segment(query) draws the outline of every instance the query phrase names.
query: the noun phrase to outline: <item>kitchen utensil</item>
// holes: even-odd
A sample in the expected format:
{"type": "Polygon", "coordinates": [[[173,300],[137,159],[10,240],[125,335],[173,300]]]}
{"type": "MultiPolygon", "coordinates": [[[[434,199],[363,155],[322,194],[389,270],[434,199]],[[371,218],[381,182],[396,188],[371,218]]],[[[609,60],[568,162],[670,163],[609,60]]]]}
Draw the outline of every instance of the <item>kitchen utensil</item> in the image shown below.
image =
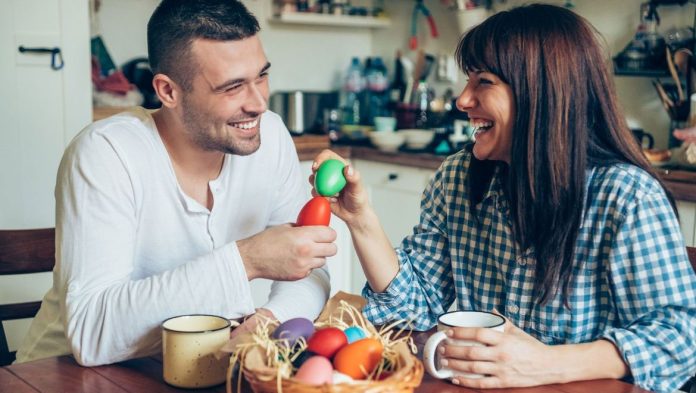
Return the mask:
{"type": "Polygon", "coordinates": [[[670,74],[674,81],[676,85],[679,99],[681,101],[685,100],[684,92],[681,86],[681,81],[677,70],[675,66],[671,51],[668,46],[666,49],[667,63],[670,74]]]}
{"type": "Polygon", "coordinates": [[[280,115],[290,132],[294,134],[301,134],[305,132],[311,132],[319,130],[323,119],[324,109],[329,109],[338,107],[338,91],[320,92],[300,91],[296,91],[276,92],[271,95],[269,105],[271,110],[280,115]]]}
{"type": "Polygon", "coordinates": [[[411,24],[411,36],[409,40],[409,48],[413,50],[417,49],[418,45],[417,36],[417,22],[418,14],[421,13],[424,15],[427,21],[430,28],[431,36],[436,39],[439,35],[435,21],[428,8],[423,4],[423,0],[415,0],[415,3],[412,15],[411,24]]]}
{"type": "Polygon", "coordinates": [[[659,81],[653,80],[652,82],[664,106],[671,118],[672,116],[673,109],[675,103],[670,99],[663,86],[659,81]]]}

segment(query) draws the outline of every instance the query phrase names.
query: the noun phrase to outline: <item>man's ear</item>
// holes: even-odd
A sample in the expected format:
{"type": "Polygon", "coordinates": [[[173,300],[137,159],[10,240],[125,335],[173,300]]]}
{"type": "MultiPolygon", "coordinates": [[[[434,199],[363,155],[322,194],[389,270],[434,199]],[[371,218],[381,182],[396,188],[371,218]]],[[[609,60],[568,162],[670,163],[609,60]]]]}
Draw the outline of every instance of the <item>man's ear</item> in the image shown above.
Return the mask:
{"type": "Polygon", "coordinates": [[[164,74],[158,73],[154,77],[152,82],[154,90],[162,103],[162,105],[168,108],[173,108],[178,106],[181,96],[181,87],[169,77],[164,74]]]}

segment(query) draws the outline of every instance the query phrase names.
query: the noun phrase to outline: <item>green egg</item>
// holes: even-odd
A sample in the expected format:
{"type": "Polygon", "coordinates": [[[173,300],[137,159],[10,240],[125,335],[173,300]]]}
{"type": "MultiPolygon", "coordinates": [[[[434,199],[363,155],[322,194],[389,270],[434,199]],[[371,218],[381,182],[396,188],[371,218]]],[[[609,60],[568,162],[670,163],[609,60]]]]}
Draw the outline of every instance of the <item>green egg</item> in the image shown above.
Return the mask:
{"type": "Polygon", "coordinates": [[[346,184],[346,180],[343,174],[344,163],[335,159],[331,159],[322,163],[316,172],[314,185],[317,192],[323,196],[332,196],[340,192],[346,184]]]}

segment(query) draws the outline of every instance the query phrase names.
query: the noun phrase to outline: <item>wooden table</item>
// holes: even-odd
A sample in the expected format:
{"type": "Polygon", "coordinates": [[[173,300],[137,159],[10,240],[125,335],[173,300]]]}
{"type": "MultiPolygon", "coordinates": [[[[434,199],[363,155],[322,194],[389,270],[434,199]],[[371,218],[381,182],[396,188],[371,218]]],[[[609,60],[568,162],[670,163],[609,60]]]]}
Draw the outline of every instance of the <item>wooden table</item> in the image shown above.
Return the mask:
{"type": "MultiPolygon", "coordinates": [[[[94,392],[106,393],[117,392],[212,392],[225,393],[225,385],[208,389],[188,390],[175,388],[166,384],[162,378],[162,367],[161,358],[157,356],[126,361],[112,365],[88,368],[79,366],[71,356],[63,356],[0,368],[0,392],[24,393],[49,392],[63,393],[94,392]]],[[[607,393],[647,393],[647,391],[632,385],[615,380],[600,380],[541,386],[529,388],[478,390],[463,388],[432,378],[426,372],[422,384],[416,389],[416,393],[472,393],[476,392],[493,393],[590,393],[598,392],[607,393]]],[[[413,336],[420,353],[427,338],[432,332],[414,332],[413,336]]],[[[249,385],[243,385],[243,392],[251,392],[249,385]]]]}

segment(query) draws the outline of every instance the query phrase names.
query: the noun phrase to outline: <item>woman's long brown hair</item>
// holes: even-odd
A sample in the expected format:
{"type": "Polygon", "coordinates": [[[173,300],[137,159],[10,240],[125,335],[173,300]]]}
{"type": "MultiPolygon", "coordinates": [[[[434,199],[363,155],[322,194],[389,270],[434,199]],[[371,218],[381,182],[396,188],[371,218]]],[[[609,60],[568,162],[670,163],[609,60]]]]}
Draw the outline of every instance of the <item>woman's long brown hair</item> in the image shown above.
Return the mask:
{"type": "MultiPolygon", "coordinates": [[[[596,30],[586,20],[569,10],[552,5],[532,4],[497,13],[468,32],[461,40],[456,51],[457,59],[462,70],[483,70],[495,74],[511,87],[515,100],[515,115],[513,126],[511,162],[505,173],[506,194],[510,202],[510,212],[515,239],[523,250],[533,249],[537,260],[534,288],[535,301],[544,305],[562,289],[565,305],[572,276],[575,247],[582,219],[585,195],[586,169],[616,163],[628,163],[641,168],[662,183],[643,155],[624,119],[596,30]]],[[[491,179],[496,162],[477,160],[473,157],[470,168],[469,183],[472,208],[478,203],[491,179]]],[[[670,193],[665,190],[674,208],[674,202],[670,193]]]]}

